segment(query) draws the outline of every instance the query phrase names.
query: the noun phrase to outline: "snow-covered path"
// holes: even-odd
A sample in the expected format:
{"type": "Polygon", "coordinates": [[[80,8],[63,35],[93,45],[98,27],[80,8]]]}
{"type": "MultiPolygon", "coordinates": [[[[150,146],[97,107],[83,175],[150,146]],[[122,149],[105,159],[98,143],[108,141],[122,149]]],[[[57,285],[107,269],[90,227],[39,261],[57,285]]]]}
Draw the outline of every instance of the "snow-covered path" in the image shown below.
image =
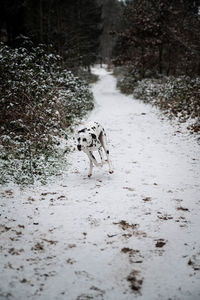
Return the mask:
{"type": "Polygon", "coordinates": [[[186,299],[195,300],[200,299],[200,177],[200,148],[193,138],[177,132],[177,128],[161,117],[156,109],[121,94],[116,90],[114,77],[103,69],[93,69],[101,78],[93,87],[97,108],[89,115],[89,120],[99,121],[106,129],[110,142],[110,151],[115,173],[110,175],[105,165],[102,169],[94,168],[93,178],[88,179],[87,175],[89,164],[85,153],[75,152],[70,155],[70,167],[62,180],[42,187],[20,188],[15,186],[1,187],[0,214],[0,299],[69,300],[103,299],[108,300],[129,300],[134,299],[149,300],[186,299]]]}

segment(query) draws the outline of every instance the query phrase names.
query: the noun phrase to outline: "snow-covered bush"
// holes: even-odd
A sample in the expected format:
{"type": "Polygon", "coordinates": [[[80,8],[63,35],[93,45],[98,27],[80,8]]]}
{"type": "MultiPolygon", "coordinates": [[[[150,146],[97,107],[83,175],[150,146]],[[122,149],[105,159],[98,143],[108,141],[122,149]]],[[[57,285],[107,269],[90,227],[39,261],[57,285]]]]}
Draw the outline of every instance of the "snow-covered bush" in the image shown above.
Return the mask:
{"type": "Polygon", "coordinates": [[[168,110],[172,114],[177,115],[182,115],[183,117],[188,116],[193,117],[191,118],[199,117],[200,109],[200,78],[191,79],[190,77],[183,76],[177,78],[171,77],[167,78],[162,86],[158,99],[160,102],[160,108],[168,110]]]}
{"type": "Polygon", "coordinates": [[[158,106],[163,110],[171,117],[178,117],[181,121],[185,121],[189,118],[197,119],[200,118],[200,78],[196,78],[192,79],[189,77],[183,76],[175,78],[177,77],[164,77],[161,79],[144,79],[138,82],[133,92],[134,97],[158,106]]]}
{"type": "Polygon", "coordinates": [[[164,82],[161,89],[157,99],[156,104],[162,109],[167,112],[170,117],[178,117],[181,122],[186,122],[189,118],[193,120],[188,128],[192,132],[200,132],[200,78],[196,78],[192,79],[186,76],[182,76],[177,78],[172,77],[168,77],[164,82]]]}
{"type": "Polygon", "coordinates": [[[157,79],[144,79],[142,80],[137,82],[134,87],[133,92],[132,92],[134,97],[142,100],[145,102],[151,102],[151,104],[156,104],[156,100],[158,97],[160,93],[162,87],[162,83],[161,80],[157,79]]]}
{"type": "Polygon", "coordinates": [[[81,67],[77,70],[76,74],[79,78],[85,80],[90,84],[97,82],[99,78],[99,76],[93,73],[89,70],[83,67],[81,67]]]}
{"type": "Polygon", "coordinates": [[[67,125],[70,125],[75,117],[83,117],[86,113],[87,111],[92,109],[94,105],[93,101],[93,97],[90,91],[86,82],[76,77],[70,72],[63,71],[60,75],[59,80],[59,87],[62,86],[56,91],[58,92],[57,97],[57,101],[59,101],[61,107],[62,105],[63,107],[63,111],[67,125]]]}
{"type": "Polygon", "coordinates": [[[135,83],[136,85],[137,79],[133,76],[120,76],[117,81],[117,88],[119,88],[121,92],[127,95],[132,94],[134,89],[135,83]]]}
{"type": "Polygon", "coordinates": [[[115,67],[113,72],[114,74],[117,78],[117,88],[123,93],[127,95],[132,94],[138,80],[140,80],[140,77],[138,73],[133,70],[129,69],[126,67],[115,67]]]}
{"type": "Polygon", "coordinates": [[[56,173],[60,168],[60,164],[59,159],[62,155],[59,147],[60,139],[63,135],[67,127],[72,123],[74,118],[81,117],[90,109],[93,107],[93,97],[86,83],[73,75],[70,71],[64,70],[61,66],[61,59],[58,55],[52,54],[47,54],[47,50],[44,46],[32,47],[31,51],[26,48],[12,49],[2,44],[0,46],[0,151],[0,181],[5,182],[12,178],[19,182],[29,182],[34,180],[37,176],[45,178],[51,173],[56,173]]]}
{"type": "Polygon", "coordinates": [[[142,100],[147,103],[150,103],[157,106],[161,109],[172,118],[173,117],[178,117],[181,122],[185,122],[189,119],[193,120],[188,128],[193,132],[200,132],[200,78],[191,78],[187,76],[183,76],[177,77],[170,76],[168,77],[164,76],[156,78],[150,78],[138,79],[136,75],[129,72],[123,72],[121,76],[118,73],[117,78],[117,85],[123,93],[128,94],[132,94],[136,98],[142,100]]]}

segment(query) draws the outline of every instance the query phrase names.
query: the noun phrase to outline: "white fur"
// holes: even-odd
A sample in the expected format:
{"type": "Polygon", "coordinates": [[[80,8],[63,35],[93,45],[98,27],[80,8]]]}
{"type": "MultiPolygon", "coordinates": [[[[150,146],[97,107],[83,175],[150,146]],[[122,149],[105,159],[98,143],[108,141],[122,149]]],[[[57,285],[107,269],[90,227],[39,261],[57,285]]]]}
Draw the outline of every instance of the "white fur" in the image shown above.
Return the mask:
{"type": "Polygon", "coordinates": [[[106,134],[104,129],[99,123],[95,122],[90,122],[87,126],[78,131],[77,138],[77,147],[79,151],[84,151],[87,155],[89,159],[90,163],[90,167],[88,177],[92,176],[93,165],[100,167],[102,167],[104,163],[108,163],[109,169],[109,173],[112,175],[113,171],[109,155],[109,151],[107,141],[106,134]],[[98,163],[96,159],[93,154],[94,150],[98,150],[101,159],[101,163],[98,163]],[[104,149],[107,159],[105,162],[103,155],[103,150],[101,149],[104,149]]]}

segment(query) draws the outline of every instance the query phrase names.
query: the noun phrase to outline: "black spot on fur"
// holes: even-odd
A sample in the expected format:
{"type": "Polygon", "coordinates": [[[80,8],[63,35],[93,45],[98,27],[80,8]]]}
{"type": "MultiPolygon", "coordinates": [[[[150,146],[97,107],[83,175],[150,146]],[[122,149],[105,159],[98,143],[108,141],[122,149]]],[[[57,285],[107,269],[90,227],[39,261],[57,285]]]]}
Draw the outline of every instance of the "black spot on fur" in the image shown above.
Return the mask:
{"type": "Polygon", "coordinates": [[[85,132],[86,128],[83,129],[78,131],[78,133],[80,133],[85,132]]]}
{"type": "Polygon", "coordinates": [[[89,152],[92,157],[92,158],[96,160],[96,159],[91,151],[89,152]]]}
{"type": "Polygon", "coordinates": [[[92,133],[91,134],[92,138],[95,139],[96,139],[96,135],[92,133]]]}
{"type": "Polygon", "coordinates": [[[109,150],[105,151],[108,153],[106,154],[109,154],[109,150]]]}
{"type": "Polygon", "coordinates": [[[80,141],[80,137],[79,136],[78,141],[80,141]]]}

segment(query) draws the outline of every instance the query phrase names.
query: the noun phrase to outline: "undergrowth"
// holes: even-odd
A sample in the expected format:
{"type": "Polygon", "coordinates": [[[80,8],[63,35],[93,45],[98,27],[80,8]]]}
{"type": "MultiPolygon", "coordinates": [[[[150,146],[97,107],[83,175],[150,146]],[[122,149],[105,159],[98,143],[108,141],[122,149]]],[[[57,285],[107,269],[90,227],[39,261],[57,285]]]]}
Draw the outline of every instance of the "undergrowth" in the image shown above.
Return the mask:
{"type": "Polygon", "coordinates": [[[65,139],[67,136],[67,130],[76,118],[82,118],[93,106],[93,96],[86,81],[82,80],[74,75],[71,71],[67,70],[62,67],[62,61],[61,57],[53,53],[48,53],[44,45],[36,47],[31,47],[12,49],[2,43],[0,46],[0,183],[4,183],[12,181],[22,184],[33,183],[37,180],[44,183],[48,180],[49,176],[59,174],[66,163],[65,154],[66,150],[65,139]]]}
{"type": "Polygon", "coordinates": [[[116,69],[114,73],[117,77],[117,86],[120,90],[122,92],[126,94],[132,94],[134,98],[142,100],[147,103],[149,103],[158,107],[167,115],[171,118],[177,118],[181,122],[185,122],[190,121],[187,128],[192,133],[200,133],[200,77],[192,78],[185,76],[181,76],[177,77],[171,76],[156,76],[148,78],[141,79],[137,73],[133,72],[127,71],[125,67],[120,69],[116,69]]]}

